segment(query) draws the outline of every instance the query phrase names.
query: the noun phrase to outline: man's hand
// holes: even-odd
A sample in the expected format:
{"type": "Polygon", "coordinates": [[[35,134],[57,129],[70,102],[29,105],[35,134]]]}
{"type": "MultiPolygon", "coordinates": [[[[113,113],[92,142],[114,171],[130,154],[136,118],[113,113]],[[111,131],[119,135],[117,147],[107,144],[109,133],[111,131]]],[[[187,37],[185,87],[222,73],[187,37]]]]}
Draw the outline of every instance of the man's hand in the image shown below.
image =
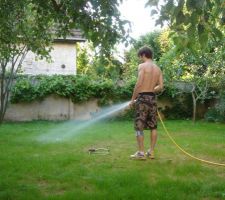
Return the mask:
{"type": "Polygon", "coordinates": [[[131,100],[129,104],[129,107],[132,108],[134,107],[135,101],[136,100],[131,100]]]}

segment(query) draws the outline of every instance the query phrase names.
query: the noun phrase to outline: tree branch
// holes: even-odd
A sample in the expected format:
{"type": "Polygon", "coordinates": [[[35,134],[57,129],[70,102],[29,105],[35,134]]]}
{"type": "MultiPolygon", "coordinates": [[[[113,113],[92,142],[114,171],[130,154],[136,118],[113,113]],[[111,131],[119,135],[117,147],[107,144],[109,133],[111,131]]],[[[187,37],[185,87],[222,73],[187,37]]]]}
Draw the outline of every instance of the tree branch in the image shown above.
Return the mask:
{"type": "Polygon", "coordinates": [[[57,12],[60,12],[62,5],[62,1],[59,5],[55,0],[51,0],[52,3],[54,8],[57,12]]]}
{"type": "Polygon", "coordinates": [[[17,56],[16,61],[16,62],[12,63],[12,67],[10,73],[10,75],[5,87],[4,96],[5,96],[3,102],[0,102],[4,105],[3,106],[1,109],[1,115],[3,116],[5,115],[8,102],[9,95],[10,93],[10,89],[12,85],[13,81],[14,75],[15,74],[19,71],[18,70],[22,63],[28,52],[28,49],[25,47],[23,47],[20,54],[17,56]],[[15,65],[18,59],[21,56],[19,63],[16,70],[15,69],[15,73],[13,72],[15,68],[15,65]]]}
{"type": "Polygon", "coordinates": [[[19,63],[16,70],[15,71],[15,75],[18,71],[18,70],[22,63],[27,53],[27,50],[25,46],[24,46],[20,52],[17,56],[15,61],[12,64],[10,72],[10,75],[5,87],[4,95],[6,95],[10,87],[11,87],[12,81],[14,77],[14,72],[15,66],[20,56],[21,56],[19,63]]]}
{"type": "Polygon", "coordinates": [[[1,62],[1,67],[2,71],[1,76],[1,100],[0,115],[0,121],[2,121],[4,114],[3,116],[4,110],[4,98],[5,100],[4,91],[4,86],[5,72],[6,64],[8,63],[1,62]]]}

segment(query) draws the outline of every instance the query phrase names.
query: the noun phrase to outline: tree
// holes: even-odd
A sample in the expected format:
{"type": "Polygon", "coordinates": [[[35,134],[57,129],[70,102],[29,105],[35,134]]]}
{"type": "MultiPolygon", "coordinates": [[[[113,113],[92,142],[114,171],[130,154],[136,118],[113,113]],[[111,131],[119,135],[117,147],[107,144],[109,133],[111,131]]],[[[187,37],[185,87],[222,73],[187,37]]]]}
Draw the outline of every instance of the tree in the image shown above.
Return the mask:
{"type": "Polygon", "coordinates": [[[125,41],[128,33],[125,29],[125,25],[129,22],[120,19],[120,14],[118,10],[119,0],[101,1],[97,1],[93,0],[89,1],[81,0],[78,1],[72,0],[0,0],[0,5],[1,9],[0,14],[0,53],[1,75],[1,85],[0,122],[2,122],[5,114],[9,96],[9,92],[14,78],[20,67],[28,51],[31,51],[43,58],[49,58],[49,53],[51,49],[51,43],[55,37],[65,37],[71,29],[78,29],[82,30],[84,35],[87,39],[92,41],[94,46],[99,48],[104,55],[108,55],[114,44],[121,40],[125,41]]]}
{"type": "Polygon", "coordinates": [[[98,78],[100,77],[105,78],[111,79],[115,81],[117,81],[120,79],[123,72],[123,66],[121,62],[112,54],[106,57],[100,54],[99,56],[95,56],[93,61],[93,65],[92,66],[98,78]]]}
{"type": "Polygon", "coordinates": [[[142,36],[137,40],[135,40],[133,45],[136,50],[137,50],[146,45],[150,47],[153,51],[154,56],[154,60],[158,61],[160,58],[162,54],[161,49],[160,41],[159,41],[162,31],[155,31],[148,33],[142,36]]]}
{"type": "Polygon", "coordinates": [[[135,76],[136,78],[137,67],[139,63],[139,59],[137,56],[137,50],[146,45],[150,47],[153,51],[154,59],[156,62],[159,61],[159,60],[162,55],[161,42],[161,38],[165,39],[163,40],[166,44],[165,38],[162,38],[164,37],[160,35],[164,32],[159,31],[155,31],[146,34],[142,36],[136,40],[134,40],[132,46],[129,51],[125,52],[125,57],[124,72],[124,76],[129,79],[131,76],[135,76]]]}
{"type": "Polygon", "coordinates": [[[89,42],[87,42],[82,44],[76,45],[78,46],[77,50],[77,74],[83,75],[84,74],[91,76],[93,79],[97,79],[101,78],[105,79],[112,79],[115,81],[120,79],[123,71],[123,65],[116,57],[113,53],[110,54],[106,57],[102,54],[97,51],[96,50],[93,46],[93,44],[89,42]]]}
{"type": "Polygon", "coordinates": [[[161,57],[160,64],[164,71],[166,80],[171,83],[171,80],[178,81],[182,80],[194,84],[195,92],[192,93],[193,101],[193,113],[195,113],[195,109],[196,101],[200,99],[204,100],[208,96],[206,91],[211,90],[216,81],[220,81],[225,72],[224,67],[224,25],[225,19],[224,0],[165,0],[162,6],[160,1],[154,0],[148,0],[146,6],[152,6],[152,15],[159,14],[156,23],[162,25],[167,24],[170,30],[169,38],[173,39],[173,43],[170,50],[161,57]],[[207,83],[210,82],[210,87],[207,83]]]}
{"type": "Polygon", "coordinates": [[[172,31],[171,34],[178,50],[182,51],[183,49],[188,48],[194,52],[198,50],[204,51],[208,46],[208,42],[210,39],[218,42],[224,38],[224,27],[225,19],[224,0],[165,0],[163,5],[160,6],[160,1],[156,0],[148,0],[145,6],[150,6],[156,8],[152,10],[152,15],[159,14],[156,24],[160,24],[162,27],[165,22],[172,31]]]}
{"type": "Polygon", "coordinates": [[[207,98],[210,98],[211,96],[209,93],[209,85],[208,80],[197,79],[195,80],[183,81],[179,81],[173,82],[173,88],[174,86],[177,90],[178,88],[178,92],[175,92],[176,95],[180,93],[190,93],[192,97],[193,106],[192,119],[194,123],[196,121],[196,117],[197,103],[200,99],[203,103],[207,98]]]}
{"type": "MultiPolygon", "coordinates": [[[[224,54],[224,48],[222,42],[218,46],[216,42],[209,41],[211,47],[209,52],[199,52],[197,56],[188,49],[184,50],[182,53],[178,53],[175,49],[173,44],[168,52],[163,54],[159,62],[159,64],[162,68],[164,72],[165,85],[170,85],[170,87],[174,87],[180,91],[177,93],[184,92],[192,94],[193,108],[193,121],[195,121],[196,117],[197,102],[203,102],[207,99],[215,98],[220,92],[220,90],[224,90],[224,85],[223,78],[225,73],[224,60],[223,58],[224,54]]],[[[176,90],[174,93],[177,94],[176,90]]]]}
{"type": "Polygon", "coordinates": [[[77,74],[86,74],[90,75],[91,74],[93,75],[92,61],[94,52],[94,49],[92,43],[90,43],[84,42],[86,43],[79,44],[79,42],[76,46],[77,52],[77,60],[76,62],[77,74]]]}

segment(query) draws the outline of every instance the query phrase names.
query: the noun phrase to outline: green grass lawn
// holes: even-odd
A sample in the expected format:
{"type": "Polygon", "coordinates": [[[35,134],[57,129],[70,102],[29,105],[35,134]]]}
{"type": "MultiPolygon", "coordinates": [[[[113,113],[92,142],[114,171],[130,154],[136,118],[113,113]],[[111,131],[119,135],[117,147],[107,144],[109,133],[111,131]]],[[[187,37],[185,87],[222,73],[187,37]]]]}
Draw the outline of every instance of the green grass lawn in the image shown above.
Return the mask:
{"type": "MultiPolygon", "coordinates": [[[[0,126],[0,199],[14,200],[51,199],[61,200],[88,199],[112,199],[155,200],[159,199],[184,200],[204,200],[225,199],[225,167],[221,167],[209,165],[193,160],[182,153],[173,145],[164,132],[160,123],[158,131],[159,135],[156,150],[156,159],[143,161],[133,160],[129,160],[129,155],[136,151],[136,145],[132,122],[113,121],[111,122],[101,122],[84,129],[67,141],[51,143],[42,143],[35,139],[40,135],[47,134],[52,130],[60,129],[62,123],[46,122],[18,123],[7,123],[0,126]],[[87,150],[91,147],[107,147],[111,150],[109,155],[89,155],[87,150]]],[[[194,124],[190,121],[166,121],[166,125],[175,139],[184,149],[198,157],[213,161],[225,163],[225,124],[198,122],[194,124]]],[[[149,134],[145,131],[146,141],[146,150],[149,143],[149,134]]],[[[70,125],[68,129],[72,130],[74,126],[70,125]]],[[[60,133],[65,134],[66,129],[60,133]]]]}

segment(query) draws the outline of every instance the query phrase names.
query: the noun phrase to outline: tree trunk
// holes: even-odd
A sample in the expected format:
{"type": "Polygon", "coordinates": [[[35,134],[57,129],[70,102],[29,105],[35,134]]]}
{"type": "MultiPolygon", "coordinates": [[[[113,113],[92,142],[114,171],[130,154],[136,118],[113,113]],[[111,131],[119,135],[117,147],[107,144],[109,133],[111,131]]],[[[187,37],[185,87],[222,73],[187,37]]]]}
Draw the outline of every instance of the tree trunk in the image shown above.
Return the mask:
{"type": "Polygon", "coordinates": [[[0,90],[1,90],[0,93],[0,125],[3,122],[7,107],[8,106],[9,96],[13,81],[16,74],[21,66],[22,63],[28,51],[26,48],[27,47],[22,47],[20,53],[16,55],[11,59],[7,59],[6,61],[1,61],[1,76],[0,85],[1,83],[0,90]],[[10,63],[11,65],[11,67],[8,74],[7,73],[7,64],[10,63]],[[17,65],[17,69],[16,67],[17,65]]]}
{"type": "Polygon", "coordinates": [[[196,100],[194,92],[192,92],[193,106],[193,118],[192,119],[194,123],[196,120],[196,100]]]}
{"type": "Polygon", "coordinates": [[[5,94],[4,90],[5,92],[5,73],[6,67],[5,63],[2,62],[1,65],[1,71],[2,71],[1,75],[0,79],[1,77],[0,85],[1,83],[1,87],[0,96],[1,94],[0,101],[1,101],[0,104],[0,125],[3,122],[4,114],[5,97],[4,93],[5,94]]]}

